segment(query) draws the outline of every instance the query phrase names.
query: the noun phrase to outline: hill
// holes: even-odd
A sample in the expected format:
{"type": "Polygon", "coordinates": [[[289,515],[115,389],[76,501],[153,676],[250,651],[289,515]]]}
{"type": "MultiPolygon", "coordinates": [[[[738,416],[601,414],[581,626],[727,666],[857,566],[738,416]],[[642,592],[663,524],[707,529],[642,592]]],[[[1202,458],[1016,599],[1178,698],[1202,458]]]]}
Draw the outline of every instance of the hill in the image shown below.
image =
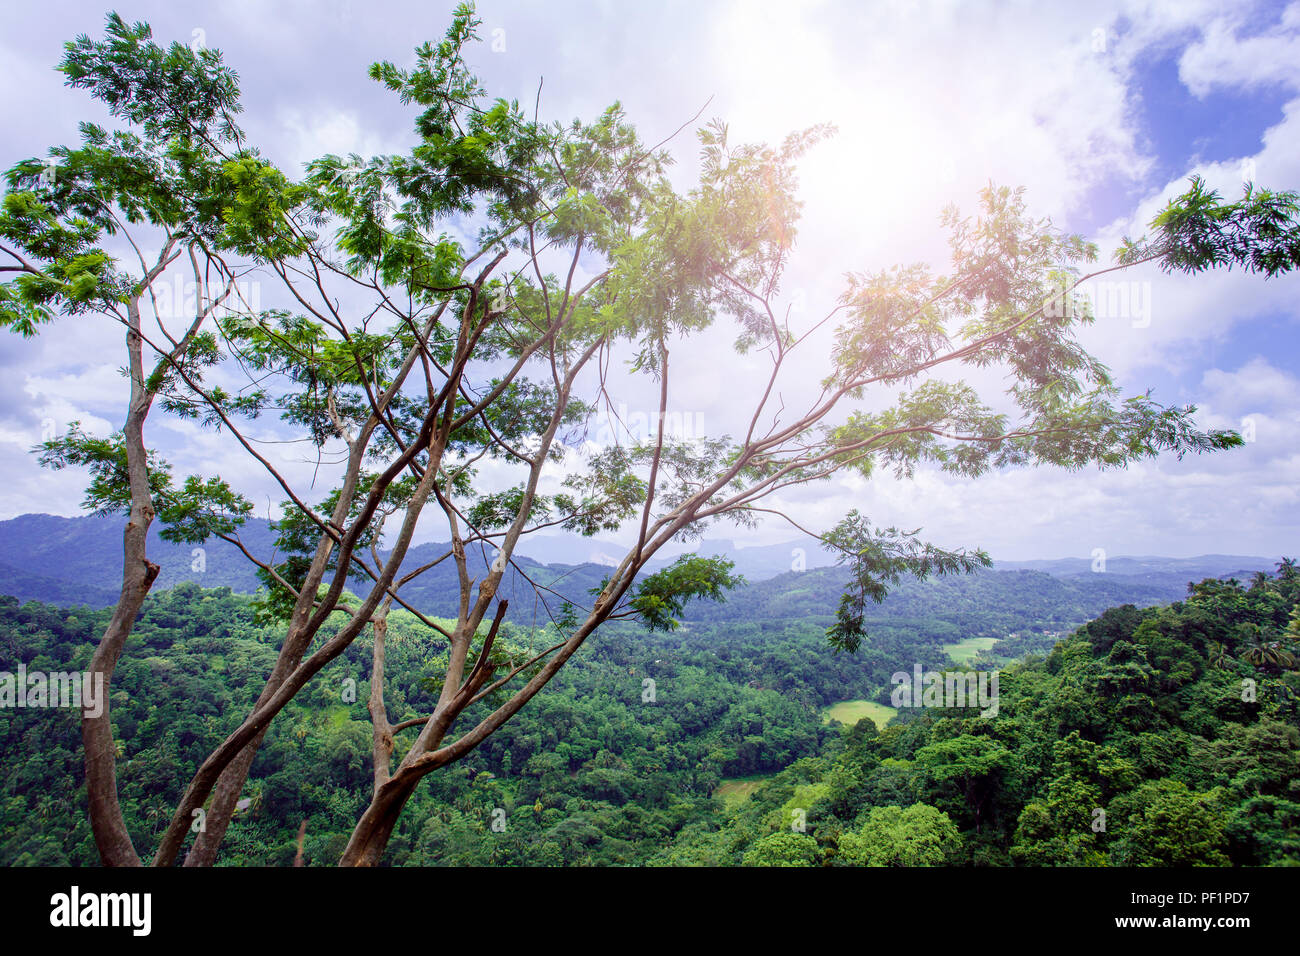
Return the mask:
{"type": "MultiPolygon", "coordinates": [[[[1086,621],[1109,607],[1128,603],[1144,606],[1180,599],[1191,581],[1211,577],[1246,578],[1277,563],[1267,558],[1212,555],[1195,558],[1114,557],[1107,562],[1105,573],[1093,573],[1089,559],[997,563],[995,569],[966,577],[903,583],[869,617],[874,622],[917,629],[937,638],[1003,637],[1027,630],[1051,634],[1086,621]]],[[[0,594],[62,605],[111,606],[117,599],[121,569],[121,519],[116,517],[68,517],[28,514],[0,523],[0,594]]],[[[696,622],[804,620],[825,626],[832,618],[847,577],[846,569],[826,565],[829,557],[811,542],[740,548],[730,541],[703,541],[698,551],[730,557],[749,583],[731,592],[726,603],[697,602],[687,607],[684,619],[696,622]],[[802,547],[808,570],[790,571],[793,549],[802,547]]],[[[498,592],[511,601],[511,621],[543,624],[565,599],[584,606],[609,570],[599,562],[548,563],[546,553],[580,554],[580,538],[551,536],[534,540],[535,556],[518,556],[498,592]],[[547,590],[543,603],[532,584],[547,590]]],[[[213,538],[200,549],[164,541],[152,530],[149,555],[162,567],[155,590],[168,590],[183,582],[252,594],[259,586],[254,567],[234,545],[213,538]]],[[[424,613],[455,616],[459,584],[454,566],[449,560],[431,569],[402,589],[403,599],[424,613]]],[[[269,521],[253,517],[239,532],[248,551],[266,560],[274,556],[275,533],[269,521]]],[[[430,562],[450,548],[448,544],[428,542],[411,547],[403,566],[404,573],[430,562]]],[[[472,576],[485,576],[492,552],[475,548],[470,555],[472,576]]],[[[596,556],[615,545],[588,541],[596,556]]]]}

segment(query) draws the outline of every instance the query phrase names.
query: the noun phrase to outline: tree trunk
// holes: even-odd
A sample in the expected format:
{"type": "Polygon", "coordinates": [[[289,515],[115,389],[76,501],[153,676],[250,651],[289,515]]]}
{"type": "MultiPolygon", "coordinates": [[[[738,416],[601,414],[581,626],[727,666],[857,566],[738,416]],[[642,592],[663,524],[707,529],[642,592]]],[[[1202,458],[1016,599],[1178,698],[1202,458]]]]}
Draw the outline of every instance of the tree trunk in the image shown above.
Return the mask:
{"type": "Polygon", "coordinates": [[[339,866],[370,867],[379,865],[403,809],[421,778],[387,784],[377,792],[354,830],[339,862],[339,866]]]}
{"type": "Polygon", "coordinates": [[[102,683],[102,707],[98,716],[82,715],[82,730],[89,816],[100,858],[105,866],[141,866],[140,861],[126,827],[118,799],[116,772],[116,747],[112,729],[110,703],[112,675],[124,645],[131,632],[135,619],[160,569],[145,558],[145,540],[152,512],[139,516],[134,510],[124,532],[124,576],[119,602],[92,658],[90,670],[102,683]]]}
{"type": "Polygon", "coordinates": [[[200,830],[182,865],[187,867],[208,866],[213,865],[221,843],[227,830],[257,751],[269,728],[268,723],[231,762],[222,773],[215,787],[200,830]]]}
{"type": "MultiPolygon", "coordinates": [[[[255,757],[270,726],[268,722],[222,771],[216,783],[204,818],[205,822],[183,862],[186,867],[213,865],[255,757]]],[[[311,603],[299,600],[279,656],[254,706],[254,712],[271,699],[280,688],[286,678],[300,663],[305,649],[304,630],[312,609],[311,603]]],[[[322,567],[328,550],[316,559],[322,567]]]]}
{"type": "Polygon", "coordinates": [[[111,679],[125,643],[160,568],[147,559],[147,534],[155,514],[149,486],[143,424],[152,400],[144,385],[140,337],[136,331],[140,316],[133,302],[128,309],[133,324],[126,335],[131,367],[131,400],[123,432],[131,500],[129,520],[124,530],[124,558],[122,590],[112,618],[100,640],[91,661],[91,673],[101,681],[103,704],[97,717],[83,713],[82,727],[89,819],[101,859],[105,866],[141,866],[123,817],[117,793],[116,752],[111,719],[111,679]]]}
{"type": "MultiPolygon", "coordinates": [[[[186,857],[183,865],[189,867],[213,865],[257,753],[270,727],[268,722],[223,770],[216,783],[204,818],[205,822],[186,857]]],[[[282,685],[285,678],[301,661],[302,651],[301,626],[308,616],[300,609],[296,609],[282,652],[254,706],[254,712],[272,698],[282,685]]]]}

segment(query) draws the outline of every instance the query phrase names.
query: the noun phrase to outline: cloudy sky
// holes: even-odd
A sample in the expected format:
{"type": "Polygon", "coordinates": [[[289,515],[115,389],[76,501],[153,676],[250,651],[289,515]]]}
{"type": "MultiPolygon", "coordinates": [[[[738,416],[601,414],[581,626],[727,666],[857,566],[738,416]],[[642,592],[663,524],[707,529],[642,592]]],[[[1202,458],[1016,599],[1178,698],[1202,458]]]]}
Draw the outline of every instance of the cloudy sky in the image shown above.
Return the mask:
{"type": "MultiPolygon", "coordinates": [[[[734,141],[776,140],[792,130],[831,120],[840,131],[800,167],[805,216],[786,293],[809,317],[833,306],[847,270],[875,271],[903,261],[944,265],[945,239],[936,218],[949,201],[970,209],[985,182],[1025,186],[1032,210],[1098,241],[1107,257],[1121,236],[1135,233],[1196,172],[1233,197],[1247,178],[1274,189],[1300,189],[1300,3],[994,3],[532,2],[479,2],[483,41],[471,57],[492,93],[532,104],[541,86],[541,113],[553,119],[591,118],[617,98],[649,142],[659,141],[700,111],[727,120],[734,141]]],[[[1133,270],[1099,294],[1102,315],[1083,337],[1130,394],[1150,389],[1162,403],[1197,403],[1203,426],[1246,429],[1247,447],[1210,458],[1163,459],[1108,473],[1019,470],[968,482],[925,472],[909,483],[848,481],[781,501],[808,526],[826,528],[850,506],[880,523],[925,528],[927,537],[946,546],[981,546],[1004,559],[1121,554],[1300,554],[1300,416],[1295,399],[1300,377],[1300,276],[1266,281],[1233,273],[1187,278],[1133,270]]],[[[409,62],[414,45],[444,32],[452,4],[436,2],[182,2],[117,4],[125,19],[150,21],[158,38],[217,46],[242,78],[245,130],[266,154],[290,171],[323,152],[372,154],[408,147],[411,114],[364,75],[375,59],[409,62]]],[[[27,341],[0,339],[0,519],[27,512],[78,514],[80,476],[42,472],[28,451],[46,429],[75,419],[103,434],[120,425],[126,386],[119,374],[120,336],[108,323],[85,322],[27,341]]],[[[84,93],[65,89],[54,69],[67,38],[102,32],[104,5],[48,1],[10,6],[0,27],[0,165],[77,141],[76,123],[104,115],[84,93]]],[[[711,433],[729,430],[749,368],[720,376],[718,358],[733,332],[721,329],[673,353],[679,388],[672,404],[711,433]]],[[[231,459],[225,440],[155,415],[148,438],[178,464],[225,475],[257,500],[281,498],[249,462],[231,459]]],[[[673,142],[683,186],[689,184],[697,148],[688,131],[673,142]]],[[[787,540],[789,528],[775,524],[735,538],[757,544],[787,540]]],[[[650,404],[644,389],[630,387],[629,408],[650,404]]],[[[310,481],[309,463],[286,463],[310,481]]]]}

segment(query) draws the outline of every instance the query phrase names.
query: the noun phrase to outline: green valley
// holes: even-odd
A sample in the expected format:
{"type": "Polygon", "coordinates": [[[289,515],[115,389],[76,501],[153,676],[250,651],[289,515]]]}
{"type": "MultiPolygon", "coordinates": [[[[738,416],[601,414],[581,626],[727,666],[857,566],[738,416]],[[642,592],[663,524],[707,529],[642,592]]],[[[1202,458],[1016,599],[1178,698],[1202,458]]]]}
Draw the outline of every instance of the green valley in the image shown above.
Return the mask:
{"type": "MultiPolygon", "coordinates": [[[[1275,864],[1300,859],[1300,673],[1259,655],[1260,635],[1287,630],[1300,595],[1300,575],[1289,565],[1248,585],[1208,580],[1168,607],[1109,609],[1042,654],[1003,668],[998,716],[914,709],[899,713],[870,699],[895,670],[944,667],[943,637],[886,627],[853,657],[829,651],[819,628],[800,622],[698,623],[687,632],[653,634],[628,624],[615,627],[471,758],[428,778],[393,841],[393,865],[686,864],[829,865],[894,858],[977,864],[1275,864]],[[932,860],[908,841],[944,832],[945,856],[932,860]],[[1097,808],[1112,821],[1101,835],[1089,828],[1097,808]],[[1254,701],[1242,701],[1238,688],[1248,678],[1258,688],[1254,701]],[[644,680],[654,681],[654,701],[643,699],[644,680]],[[1169,831],[1165,819],[1193,829],[1169,831]]],[[[150,597],[115,682],[114,726],[123,759],[121,799],[134,837],[143,847],[156,837],[182,780],[250,702],[251,679],[269,664],[272,630],[258,623],[248,597],[186,584],[150,597]]],[[[253,769],[228,839],[231,864],[289,865],[297,854],[297,830],[306,823],[302,854],[307,865],[333,865],[360,808],[369,781],[368,640],[322,674],[275,723],[253,769]]],[[[61,709],[5,710],[2,743],[7,758],[0,863],[7,865],[94,865],[74,713],[61,709]]],[[[30,671],[83,667],[106,611],[60,608],[0,599],[0,646],[30,671]]],[[[406,611],[391,617],[392,720],[420,713],[432,704],[423,675],[441,652],[437,641],[406,611]]],[[[507,624],[513,642],[537,641],[526,629],[507,624]]]]}

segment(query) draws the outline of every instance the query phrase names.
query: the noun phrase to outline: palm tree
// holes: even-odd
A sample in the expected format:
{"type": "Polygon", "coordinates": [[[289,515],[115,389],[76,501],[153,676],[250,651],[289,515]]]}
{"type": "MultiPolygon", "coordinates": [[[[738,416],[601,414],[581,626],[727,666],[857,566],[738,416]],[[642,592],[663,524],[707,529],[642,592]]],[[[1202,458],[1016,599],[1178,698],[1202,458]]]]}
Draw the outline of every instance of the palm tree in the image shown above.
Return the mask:
{"type": "Polygon", "coordinates": [[[1220,642],[1212,642],[1209,646],[1208,651],[1209,659],[1212,666],[1224,669],[1228,669],[1232,658],[1224,644],[1220,642]]]}
{"type": "Polygon", "coordinates": [[[168,822],[170,815],[170,808],[167,803],[163,802],[146,809],[145,814],[146,819],[152,822],[150,832],[156,834],[162,824],[168,822]]]}
{"type": "Polygon", "coordinates": [[[1275,667],[1280,668],[1296,666],[1296,659],[1292,652],[1283,646],[1281,642],[1276,640],[1270,640],[1260,635],[1246,645],[1242,656],[1249,662],[1258,667],[1275,667]]]}

